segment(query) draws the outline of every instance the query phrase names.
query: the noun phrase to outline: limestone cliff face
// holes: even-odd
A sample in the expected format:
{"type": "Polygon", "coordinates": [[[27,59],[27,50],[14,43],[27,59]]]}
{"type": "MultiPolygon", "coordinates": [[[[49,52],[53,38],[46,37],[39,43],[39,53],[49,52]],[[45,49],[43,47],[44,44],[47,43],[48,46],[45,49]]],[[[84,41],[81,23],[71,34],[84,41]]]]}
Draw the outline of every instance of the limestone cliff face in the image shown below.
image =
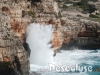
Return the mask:
{"type": "MultiPolygon", "coordinates": [[[[62,43],[64,44],[65,48],[72,47],[72,45],[76,45],[77,47],[83,45],[83,46],[85,45],[92,44],[91,47],[93,44],[97,44],[95,47],[98,45],[100,45],[99,39],[100,35],[100,23],[95,22],[88,20],[82,19],[76,16],[74,16],[69,13],[70,14],[66,14],[70,11],[65,11],[59,8],[58,7],[58,3],[53,0],[17,0],[0,0],[0,13],[3,13],[1,17],[0,18],[0,34],[1,42],[7,42],[4,44],[5,43],[1,43],[0,58],[1,61],[10,61],[10,62],[14,61],[15,57],[19,57],[18,58],[23,67],[21,68],[24,68],[24,66],[26,63],[27,60],[27,64],[29,65],[28,61],[28,57],[27,53],[23,48],[21,42],[17,40],[19,39],[23,40],[25,37],[25,31],[27,27],[30,23],[34,22],[46,25],[48,24],[52,24],[55,30],[54,31],[54,36],[55,36],[53,40],[51,41],[54,43],[53,47],[57,47],[57,50],[55,50],[55,54],[59,48],[62,47],[62,43]],[[11,51],[12,54],[6,54],[7,53],[5,52],[10,53],[10,49],[14,51],[11,51]],[[3,49],[7,51],[4,51],[5,54],[3,54],[3,49]],[[19,49],[16,48],[17,44],[19,49]],[[26,61],[24,62],[23,63],[24,58],[26,61]],[[7,26],[8,26],[8,28],[4,27],[7,26]],[[12,42],[10,45],[9,42],[12,42]],[[19,38],[15,37],[18,36],[19,38]],[[14,45],[14,46],[12,45],[13,43],[14,45]],[[1,32],[4,31],[6,32],[1,32]],[[9,30],[9,35],[8,33],[9,30]],[[13,32],[14,30],[14,34],[13,32]],[[19,51],[20,50],[22,51],[19,51]]],[[[26,73],[28,71],[28,67],[27,69],[22,72],[26,73]]],[[[72,12],[71,13],[75,13],[73,12],[72,12]]]]}
{"type": "Polygon", "coordinates": [[[28,75],[29,73],[29,66],[30,68],[29,64],[30,66],[29,59],[29,52],[26,50],[24,48],[22,44],[23,42],[24,37],[25,39],[25,32],[26,28],[31,21],[31,16],[30,18],[29,12],[31,9],[31,2],[26,0],[0,0],[0,14],[1,12],[0,19],[0,36],[1,40],[0,51],[0,62],[10,62],[12,65],[16,74],[19,75],[28,75]]]}
{"type": "Polygon", "coordinates": [[[40,0],[39,2],[35,2],[34,0],[33,5],[34,9],[33,9],[35,13],[36,17],[35,15],[34,22],[46,25],[51,24],[52,24],[54,29],[55,29],[54,32],[54,39],[51,41],[54,43],[53,47],[57,47],[57,50],[55,50],[55,54],[56,52],[62,45],[63,41],[63,37],[61,36],[63,36],[62,32],[62,28],[60,19],[58,18],[59,14],[58,16],[59,10],[59,9],[57,4],[58,3],[53,0],[40,0]]]}
{"type": "Polygon", "coordinates": [[[64,45],[62,46],[65,46],[64,49],[78,49],[76,48],[83,49],[96,49],[100,48],[99,45],[100,45],[99,36],[100,38],[100,33],[99,29],[100,27],[100,23],[98,22],[96,22],[88,20],[83,19],[73,16],[69,15],[71,16],[67,16],[67,17],[65,20],[65,16],[61,18],[62,28],[63,26],[64,38],[64,45]],[[95,46],[94,44],[95,42],[95,46]]]}
{"type": "MultiPolygon", "coordinates": [[[[95,49],[93,50],[100,48],[99,46],[100,44],[100,21],[98,21],[95,20],[96,18],[92,18],[88,16],[91,14],[87,13],[87,14],[82,12],[82,9],[78,8],[74,6],[74,3],[80,2],[82,0],[71,0],[67,1],[63,0],[56,0],[59,6],[59,10],[61,11],[59,11],[61,23],[64,40],[62,47],[62,49],[78,49],[76,48],[81,49],[95,49]],[[90,18],[92,19],[89,19],[90,18]]],[[[97,10],[99,10],[99,7],[98,9],[100,2],[98,2],[100,1],[94,2],[90,1],[90,2],[87,2],[91,4],[91,2],[92,2],[93,5],[96,6],[97,10]]],[[[97,12],[100,13],[100,11],[97,12]]],[[[97,18],[97,19],[99,20],[99,18],[97,18]]]]}
{"type": "MultiPolygon", "coordinates": [[[[10,62],[12,65],[16,73],[17,74],[28,75],[29,69],[29,53],[24,49],[22,45],[22,41],[26,41],[24,40],[25,36],[25,31],[28,25],[32,22],[43,23],[44,25],[51,24],[52,24],[55,29],[54,34],[55,38],[51,41],[55,43],[54,44],[53,47],[57,47],[58,50],[61,47],[63,40],[62,41],[61,23],[59,18],[58,17],[58,7],[56,2],[52,0],[44,0],[31,2],[31,0],[0,0],[0,31],[1,44],[0,49],[0,61],[5,62],[10,62]],[[21,41],[19,40],[20,38],[21,40],[21,41]]],[[[55,54],[56,52],[57,50],[55,50],[55,54]]]]}
{"type": "Polygon", "coordinates": [[[58,37],[56,38],[60,40],[59,41],[55,40],[57,41],[52,41],[54,42],[54,46],[55,48],[55,44],[59,49],[62,44],[63,40],[62,41],[61,24],[59,17],[58,19],[58,14],[59,10],[58,7],[57,2],[56,2],[53,0],[37,0],[39,1],[32,0],[34,1],[28,0],[14,0],[16,1],[10,0],[9,1],[5,0],[6,1],[1,0],[0,3],[1,7],[0,5],[1,12],[3,12],[7,15],[10,15],[11,21],[10,19],[11,26],[15,33],[19,38],[23,40],[25,37],[25,31],[27,27],[30,24],[28,23],[34,22],[45,24],[52,24],[55,29],[54,33],[55,37],[58,37]],[[55,36],[57,35],[59,34],[59,36],[55,36]]]}
{"type": "MultiPolygon", "coordinates": [[[[21,42],[18,37],[16,37],[11,27],[10,21],[11,19],[9,18],[11,17],[3,13],[0,13],[0,62],[10,62],[12,66],[13,70],[14,68],[15,74],[12,74],[14,75],[18,74],[16,75],[28,75],[29,73],[29,54],[24,48],[22,44],[22,40],[21,42]]],[[[2,74],[1,72],[0,74],[2,74]]],[[[3,75],[5,75],[4,73],[3,75]]]]}
{"type": "MultiPolygon", "coordinates": [[[[67,15],[67,11],[65,11],[60,8],[58,8],[57,2],[56,2],[53,0],[40,0],[37,2],[34,1],[33,3],[35,15],[34,22],[46,24],[52,24],[55,29],[54,33],[55,37],[53,40],[54,44],[53,46],[56,47],[58,47],[58,49],[62,46],[62,43],[65,44],[66,48],[65,48],[66,50],[69,46],[72,50],[71,46],[77,45],[75,46],[78,46],[74,48],[78,48],[82,45],[83,46],[87,46],[89,44],[91,47],[90,41],[91,43],[91,40],[87,40],[90,39],[95,39],[93,40],[92,41],[92,42],[96,43],[96,41],[99,41],[99,36],[100,36],[99,32],[100,24],[99,22],[89,21],[91,20],[82,19],[79,17],[71,15],[72,14],[67,15]]],[[[100,43],[97,43],[96,45],[97,49],[98,47],[99,49],[98,44],[100,44],[100,43]]],[[[56,52],[57,50],[55,50],[55,54],[56,52]]],[[[73,13],[74,15],[74,12],[70,12],[73,13]]]]}
{"type": "Polygon", "coordinates": [[[11,19],[10,20],[11,26],[13,30],[14,30],[16,35],[20,38],[23,39],[21,38],[25,38],[23,36],[25,33],[26,28],[29,23],[31,22],[31,18],[28,13],[30,10],[31,12],[31,2],[26,0],[8,0],[10,1],[6,0],[1,0],[0,3],[0,12],[6,13],[5,14],[10,16],[11,19]]]}

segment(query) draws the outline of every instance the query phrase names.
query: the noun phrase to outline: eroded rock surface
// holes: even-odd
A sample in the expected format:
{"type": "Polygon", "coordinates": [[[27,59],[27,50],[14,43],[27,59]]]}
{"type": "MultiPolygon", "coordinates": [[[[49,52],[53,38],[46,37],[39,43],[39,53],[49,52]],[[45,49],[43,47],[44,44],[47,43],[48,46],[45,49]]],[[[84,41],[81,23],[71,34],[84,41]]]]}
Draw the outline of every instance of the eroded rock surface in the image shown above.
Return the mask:
{"type": "Polygon", "coordinates": [[[14,31],[17,36],[21,39],[22,39],[26,36],[23,35],[25,35],[25,31],[28,25],[31,21],[31,18],[29,14],[30,14],[31,8],[31,4],[30,0],[8,0],[10,1],[6,0],[1,0],[0,3],[0,12],[6,13],[5,14],[10,16],[10,19],[11,27],[14,31]]]}
{"type": "MultiPolygon", "coordinates": [[[[22,44],[22,41],[20,40],[19,39],[14,33],[12,29],[11,28],[10,19],[11,21],[10,16],[7,15],[3,13],[0,13],[0,62],[9,62],[12,66],[15,72],[16,73],[12,75],[17,75],[15,74],[20,75],[28,75],[29,73],[29,52],[26,51],[28,50],[25,50],[22,44]]],[[[10,75],[9,73],[8,75],[10,75]]]]}
{"type": "Polygon", "coordinates": [[[57,48],[57,50],[55,50],[55,54],[56,52],[62,45],[63,41],[63,37],[61,36],[63,36],[62,32],[62,28],[60,19],[58,18],[59,14],[58,16],[59,10],[59,9],[57,4],[58,3],[53,0],[40,0],[39,2],[35,2],[34,0],[33,5],[34,3],[33,7],[34,5],[34,9],[33,9],[36,14],[34,15],[36,15],[34,19],[34,22],[46,25],[51,24],[52,24],[54,29],[55,29],[54,32],[54,39],[51,41],[55,44],[52,46],[57,48]]]}

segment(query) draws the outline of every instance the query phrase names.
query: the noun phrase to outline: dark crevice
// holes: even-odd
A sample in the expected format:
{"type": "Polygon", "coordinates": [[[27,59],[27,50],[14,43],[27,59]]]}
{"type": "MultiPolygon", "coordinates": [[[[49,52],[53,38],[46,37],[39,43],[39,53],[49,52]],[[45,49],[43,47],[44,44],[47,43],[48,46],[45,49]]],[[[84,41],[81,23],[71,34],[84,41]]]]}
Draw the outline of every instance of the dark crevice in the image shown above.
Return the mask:
{"type": "Polygon", "coordinates": [[[41,0],[32,0],[32,2],[41,2],[41,0]]]}
{"type": "Polygon", "coordinates": [[[34,4],[37,2],[41,2],[41,0],[32,0],[31,3],[34,4]]]}
{"type": "Polygon", "coordinates": [[[0,62],[0,75],[15,75],[15,73],[14,68],[13,68],[11,63],[9,62],[0,62]]]}
{"type": "Polygon", "coordinates": [[[24,42],[23,45],[24,48],[27,52],[28,50],[29,56],[31,52],[31,51],[29,47],[28,43],[24,42]]]}
{"type": "Polygon", "coordinates": [[[21,74],[22,74],[21,65],[18,57],[16,55],[15,57],[15,61],[14,62],[16,65],[17,71],[21,74]]]}

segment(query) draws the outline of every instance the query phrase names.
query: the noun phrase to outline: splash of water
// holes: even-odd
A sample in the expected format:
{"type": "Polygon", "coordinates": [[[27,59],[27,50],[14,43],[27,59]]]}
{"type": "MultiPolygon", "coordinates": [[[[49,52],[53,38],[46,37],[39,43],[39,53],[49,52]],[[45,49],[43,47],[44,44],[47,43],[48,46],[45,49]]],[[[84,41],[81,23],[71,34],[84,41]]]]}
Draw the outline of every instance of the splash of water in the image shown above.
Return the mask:
{"type": "Polygon", "coordinates": [[[50,63],[52,61],[53,57],[53,50],[55,49],[51,48],[52,44],[50,43],[53,38],[53,33],[54,29],[53,29],[52,25],[42,25],[34,23],[30,24],[27,28],[26,33],[27,33],[27,37],[26,42],[28,43],[31,50],[30,61],[31,64],[42,65],[43,66],[44,65],[48,65],[48,63],[50,63]]]}
{"type": "MultiPolygon", "coordinates": [[[[93,67],[93,71],[97,66],[97,69],[100,65],[100,50],[66,50],[68,51],[64,50],[60,50],[62,51],[60,53],[56,53],[58,54],[54,57],[54,60],[55,64],[54,65],[60,66],[64,65],[69,66],[75,66],[75,64],[77,64],[81,66],[92,66],[93,67]]],[[[99,75],[100,73],[100,72],[96,72],[94,71],[92,72],[42,72],[41,75],[99,75]]],[[[32,75],[34,75],[34,72],[33,74],[34,71],[38,73],[39,75],[38,70],[38,69],[42,69],[40,68],[44,69],[47,68],[48,70],[48,67],[40,66],[33,65],[31,64],[30,68],[30,72],[33,73],[32,75]]]]}

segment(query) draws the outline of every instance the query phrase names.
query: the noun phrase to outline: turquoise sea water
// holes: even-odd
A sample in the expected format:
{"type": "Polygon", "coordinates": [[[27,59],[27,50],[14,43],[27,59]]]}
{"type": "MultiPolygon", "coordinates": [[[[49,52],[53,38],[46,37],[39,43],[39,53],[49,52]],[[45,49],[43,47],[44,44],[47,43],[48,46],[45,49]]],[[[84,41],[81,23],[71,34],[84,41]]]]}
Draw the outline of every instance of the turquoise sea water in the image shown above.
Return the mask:
{"type": "Polygon", "coordinates": [[[41,66],[33,64],[30,65],[31,69],[30,67],[30,73],[33,75],[37,75],[35,74],[40,75],[100,75],[100,50],[70,50],[72,51],[69,50],[65,51],[67,50],[62,50],[58,53],[57,54],[54,58],[54,61],[50,63],[56,66],[60,66],[61,67],[63,65],[68,66],[72,67],[70,66],[75,66],[77,64],[82,67],[85,66],[89,67],[90,65],[92,68],[92,72],[87,72],[89,71],[85,72],[87,71],[84,72],[84,69],[82,72],[76,71],[72,71],[74,72],[70,71],[66,72],[67,71],[61,72],[63,71],[55,72],[50,71],[52,72],[43,71],[41,72],[38,70],[42,69],[43,70],[47,68],[50,69],[50,68],[49,64],[48,66],[41,66]],[[33,73],[34,72],[36,73],[33,73]]]}

